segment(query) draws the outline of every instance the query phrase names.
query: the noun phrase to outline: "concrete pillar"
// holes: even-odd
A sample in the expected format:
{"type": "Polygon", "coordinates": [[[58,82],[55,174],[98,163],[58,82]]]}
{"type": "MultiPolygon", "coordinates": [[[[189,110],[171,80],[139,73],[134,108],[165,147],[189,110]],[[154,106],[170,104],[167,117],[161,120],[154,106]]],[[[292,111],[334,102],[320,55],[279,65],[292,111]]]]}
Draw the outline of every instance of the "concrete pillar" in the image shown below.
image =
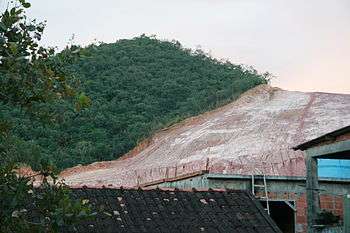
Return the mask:
{"type": "Polygon", "coordinates": [[[315,225],[315,221],[319,212],[320,205],[319,196],[318,178],[317,163],[317,159],[309,155],[307,155],[305,159],[307,172],[306,170],[307,176],[306,182],[307,202],[307,232],[310,233],[315,233],[317,232],[313,225],[315,225]]]}
{"type": "Polygon", "coordinates": [[[350,194],[347,194],[346,196],[345,194],[343,207],[344,215],[344,231],[342,232],[346,233],[350,233],[350,194]]]}

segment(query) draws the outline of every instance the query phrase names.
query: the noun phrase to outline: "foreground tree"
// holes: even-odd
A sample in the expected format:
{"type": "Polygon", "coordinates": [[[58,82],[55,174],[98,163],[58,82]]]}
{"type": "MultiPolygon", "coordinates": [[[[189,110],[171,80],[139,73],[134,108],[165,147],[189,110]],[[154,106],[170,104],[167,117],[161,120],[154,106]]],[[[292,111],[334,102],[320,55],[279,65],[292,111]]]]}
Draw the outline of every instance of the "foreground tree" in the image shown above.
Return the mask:
{"type": "Polygon", "coordinates": [[[91,212],[90,204],[88,200],[75,200],[71,199],[70,190],[62,181],[59,181],[48,165],[48,170],[43,170],[39,173],[43,178],[39,187],[33,187],[33,177],[18,176],[14,171],[12,165],[0,166],[0,232],[5,233],[58,233],[63,228],[70,228],[74,231],[74,225],[83,220],[88,218],[92,218],[95,214],[91,212]]]}
{"type": "Polygon", "coordinates": [[[30,108],[36,103],[45,103],[54,99],[70,96],[74,96],[74,91],[68,84],[64,73],[60,68],[60,60],[54,56],[54,49],[50,48],[48,49],[39,45],[45,26],[45,23],[38,23],[34,20],[28,21],[24,13],[24,7],[28,8],[31,5],[23,0],[19,0],[20,5],[7,10],[1,15],[0,30],[0,73],[1,77],[0,82],[1,87],[0,94],[0,101],[5,104],[17,105],[21,107],[30,108]]]}
{"type": "MultiPolygon", "coordinates": [[[[10,3],[10,7],[3,12],[0,17],[0,103],[9,107],[22,109],[29,114],[50,119],[54,116],[42,106],[48,107],[47,103],[63,98],[75,98],[75,93],[68,83],[67,77],[61,66],[65,56],[54,56],[54,49],[41,47],[39,44],[45,27],[45,23],[38,23],[34,20],[30,21],[26,18],[25,9],[31,7],[30,3],[23,0],[19,0],[10,3]]],[[[88,200],[72,200],[69,193],[69,188],[63,183],[57,180],[54,168],[46,161],[41,162],[41,170],[38,174],[41,182],[40,187],[33,188],[34,177],[24,177],[15,173],[17,160],[13,160],[16,149],[16,139],[11,136],[11,121],[0,113],[0,232],[6,233],[19,232],[58,232],[62,226],[73,226],[78,221],[91,215],[88,200]]],[[[77,97],[77,105],[80,109],[89,103],[89,99],[82,94],[77,97]]]]}

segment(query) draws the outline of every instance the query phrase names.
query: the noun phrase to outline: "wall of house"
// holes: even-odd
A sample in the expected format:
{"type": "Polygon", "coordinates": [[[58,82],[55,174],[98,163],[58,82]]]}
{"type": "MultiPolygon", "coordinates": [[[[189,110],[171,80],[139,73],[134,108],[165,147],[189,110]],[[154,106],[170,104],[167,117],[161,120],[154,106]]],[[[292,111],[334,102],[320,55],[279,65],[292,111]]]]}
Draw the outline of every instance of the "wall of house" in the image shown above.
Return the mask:
{"type": "MultiPolygon", "coordinates": [[[[286,200],[295,203],[295,233],[306,233],[307,219],[306,211],[307,207],[305,183],[306,181],[304,177],[279,177],[267,176],[267,189],[270,200],[286,200]]],[[[157,186],[164,187],[186,189],[194,188],[201,189],[206,189],[210,188],[217,189],[237,189],[252,190],[252,181],[250,176],[240,176],[220,174],[206,174],[201,176],[192,177],[188,179],[180,180],[160,184],[157,186]]],[[[350,180],[321,179],[319,184],[320,186],[320,196],[321,208],[332,212],[342,218],[343,214],[343,196],[348,193],[350,193],[350,180]]],[[[256,189],[255,192],[257,197],[262,197],[266,194],[261,190],[256,189]]],[[[262,179],[258,177],[254,177],[257,184],[262,184],[262,179]]]]}
{"type": "MultiPolygon", "coordinates": [[[[307,211],[306,193],[296,193],[274,192],[269,192],[269,198],[272,200],[289,200],[295,202],[295,209],[296,207],[295,216],[295,232],[300,233],[307,233],[307,216],[306,209],[307,211]]],[[[332,212],[334,215],[339,216],[342,221],[343,217],[343,195],[332,195],[320,194],[321,209],[325,209],[332,212]]],[[[257,197],[264,196],[264,193],[258,192],[257,197]]]]}
{"type": "MultiPolygon", "coordinates": [[[[294,204],[296,209],[295,214],[295,233],[307,233],[307,211],[306,213],[307,208],[306,193],[301,193],[279,192],[269,192],[268,195],[270,200],[287,200],[295,203],[294,204]]],[[[341,222],[343,219],[343,195],[320,194],[321,209],[325,209],[332,212],[335,216],[340,216],[341,222]]],[[[262,192],[258,192],[256,196],[259,197],[263,197],[265,194],[262,192]]]]}
{"type": "Polygon", "coordinates": [[[338,136],[332,139],[325,142],[319,143],[317,145],[311,146],[314,147],[319,146],[332,144],[338,142],[343,141],[350,140],[350,132],[348,133],[346,133],[338,136]]]}
{"type": "Polygon", "coordinates": [[[337,137],[336,140],[337,142],[340,141],[350,140],[350,132],[345,134],[344,134],[337,137]]]}

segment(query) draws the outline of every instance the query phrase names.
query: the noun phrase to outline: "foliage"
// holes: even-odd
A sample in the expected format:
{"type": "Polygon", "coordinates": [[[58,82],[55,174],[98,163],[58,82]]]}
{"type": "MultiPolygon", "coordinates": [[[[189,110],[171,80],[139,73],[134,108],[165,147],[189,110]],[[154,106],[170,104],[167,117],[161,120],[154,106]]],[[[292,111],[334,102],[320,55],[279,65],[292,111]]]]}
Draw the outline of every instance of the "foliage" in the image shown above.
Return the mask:
{"type": "MultiPolygon", "coordinates": [[[[74,91],[68,84],[62,68],[63,62],[59,56],[54,56],[54,49],[47,49],[38,45],[44,29],[44,24],[26,20],[24,9],[30,7],[29,3],[24,0],[19,0],[14,6],[6,10],[0,17],[0,102],[2,106],[0,116],[0,232],[6,233],[29,232],[41,232],[46,233],[59,232],[62,227],[73,227],[74,223],[84,219],[90,215],[90,207],[86,201],[71,199],[68,188],[60,181],[58,181],[52,166],[35,156],[39,150],[39,146],[33,141],[21,139],[21,135],[13,136],[12,131],[19,122],[10,122],[11,117],[7,112],[26,118],[36,116],[44,116],[51,120],[53,115],[50,111],[52,101],[60,101],[65,97],[74,95],[74,91]],[[33,181],[28,177],[22,177],[15,173],[15,165],[10,161],[21,162],[23,157],[28,157],[32,159],[32,163],[39,165],[40,173],[43,179],[39,188],[33,188],[33,181]],[[32,113],[29,117],[27,113],[32,113]]],[[[89,98],[83,95],[82,100],[78,99],[77,103],[82,109],[89,102],[89,98]]]]}
{"type": "Polygon", "coordinates": [[[330,211],[323,209],[317,215],[316,224],[321,225],[332,225],[339,224],[340,218],[340,217],[335,215],[330,211]]]}
{"type": "MultiPolygon", "coordinates": [[[[227,61],[219,61],[199,50],[193,51],[182,47],[178,41],[160,41],[155,38],[142,36],[129,40],[120,40],[115,43],[109,44],[91,45],[85,48],[80,48],[80,58],[66,64],[64,70],[75,76],[80,82],[80,91],[92,99],[91,107],[77,112],[69,109],[69,103],[61,101],[52,107],[52,112],[58,113],[58,120],[49,126],[43,126],[30,119],[15,109],[7,109],[2,106],[3,114],[12,119],[16,136],[22,140],[20,148],[24,149],[26,144],[31,148],[35,147],[36,153],[19,158],[23,162],[37,168],[35,161],[39,158],[48,158],[61,169],[80,164],[86,164],[96,161],[116,159],[134,147],[142,140],[162,128],[166,127],[183,119],[215,108],[235,99],[243,92],[257,85],[268,82],[269,74],[259,74],[256,70],[239,65],[235,65],[227,61]]],[[[56,56],[68,56],[74,52],[66,49],[56,56]]],[[[91,101],[84,101],[84,97],[80,95],[82,102],[89,105],[91,101]]]]}
{"type": "Polygon", "coordinates": [[[35,103],[45,103],[49,100],[59,98],[63,96],[73,95],[73,89],[67,84],[65,75],[60,68],[58,59],[54,56],[54,50],[45,48],[39,45],[45,25],[44,23],[38,23],[34,20],[28,21],[24,13],[24,7],[28,8],[31,4],[21,0],[22,7],[15,6],[10,9],[6,9],[1,16],[0,27],[0,81],[1,88],[0,93],[0,101],[5,104],[19,105],[21,107],[30,107],[35,103]]]}
{"type": "Polygon", "coordinates": [[[69,227],[73,228],[75,224],[94,215],[90,210],[90,204],[85,200],[72,200],[70,196],[70,190],[65,184],[57,180],[56,176],[51,170],[49,166],[42,170],[41,175],[44,175],[41,186],[37,188],[33,188],[33,179],[29,177],[18,176],[14,171],[12,165],[0,167],[0,205],[1,209],[0,214],[0,232],[7,233],[12,233],[17,232],[26,233],[41,232],[45,233],[58,232],[64,227],[69,227]],[[49,183],[49,177],[51,181],[49,183]]]}

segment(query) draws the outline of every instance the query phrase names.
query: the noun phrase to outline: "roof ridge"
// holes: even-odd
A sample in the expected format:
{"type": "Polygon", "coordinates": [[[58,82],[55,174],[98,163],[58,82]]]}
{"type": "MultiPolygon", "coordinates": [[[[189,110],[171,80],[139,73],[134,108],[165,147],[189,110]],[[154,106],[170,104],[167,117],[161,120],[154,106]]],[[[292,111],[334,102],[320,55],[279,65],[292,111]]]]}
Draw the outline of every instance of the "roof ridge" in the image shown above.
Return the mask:
{"type": "Polygon", "coordinates": [[[71,186],[70,185],[70,189],[75,190],[81,189],[100,190],[129,190],[152,191],[156,190],[161,191],[168,191],[189,192],[245,192],[250,193],[246,190],[231,189],[213,188],[181,188],[161,187],[125,187],[121,186],[119,187],[103,186],[105,185],[99,186],[90,186],[85,185],[77,187],[71,186]]]}

